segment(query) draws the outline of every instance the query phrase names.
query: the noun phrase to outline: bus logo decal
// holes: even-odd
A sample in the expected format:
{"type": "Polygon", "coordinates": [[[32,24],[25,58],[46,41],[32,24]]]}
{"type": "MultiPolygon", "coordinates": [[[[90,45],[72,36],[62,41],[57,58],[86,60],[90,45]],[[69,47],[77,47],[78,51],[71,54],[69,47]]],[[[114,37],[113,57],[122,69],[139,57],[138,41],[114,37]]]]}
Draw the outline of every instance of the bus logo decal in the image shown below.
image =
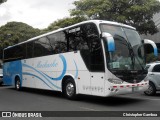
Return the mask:
{"type": "Polygon", "coordinates": [[[53,62],[54,63],[48,63],[48,61],[45,61],[43,64],[42,61],[39,61],[36,67],[37,68],[46,68],[57,67],[58,66],[58,62],[57,64],[55,59],[53,62]]]}
{"type": "Polygon", "coordinates": [[[61,59],[63,63],[63,69],[62,73],[59,77],[55,78],[50,78],[53,80],[62,80],[62,79],[66,73],[67,67],[67,63],[65,57],[63,55],[59,55],[59,56],[61,59]]]}
{"type": "Polygon", "coordinates": [[[24,67],[27,67],[37,72],[43,76],[43,77],[45,77],[45,78],[47,77],[50,78],[51,80],[61,80],[65,74],[66,72],[66,69],[67,69],[67,63],[65,57],[63,55],[59,55],[60,58],[60,57],[63,63],[63,70],[60,76],[56,78],[53,78],[47,75],[48,75],[26,64],[23,64],[24,67]],[[46,76],[46,77],[45,77],[46,76]]]}
{"type": "MultiPolygon", "coordinates": [[[[58,81],[58,80],[62,80],[63,77],[66,73],[67,67],[67,63],[65,57],[63,55],[59,55],[59,56],[61,59],[63,63],[63,70],[60,76],[56,78],[51,77],[44,73],[26,64],[23,64],[23,67],[26,67],[31,69],[35,71],[46,79],[47,81],[48,82],[55,87],[59,89],[61,89],[61,88],[55,85],[51,82],[51,80],[58,81]]],[[[31,73],[23,72],[23,74],[28,75],[34,76],[35,77],[42,81],[49,87],[49,85],[44,81],[46,80],[44,80],[38,76],[31,73]]]]}
{"type": "Polygon", "coordinates": [[[63,55],[59,55],[59,56],[61,59],[63,63],[63,68],[62,72],[60,76],[56,78],[51,77],[46,74],[42,72],[40,73],[42,73],[46,76],[52,80],[57,80],[55,81],[61,80],[62,80],[62,79],[66,73],[67,67],[67,63],[65,57],[63,55]]]}

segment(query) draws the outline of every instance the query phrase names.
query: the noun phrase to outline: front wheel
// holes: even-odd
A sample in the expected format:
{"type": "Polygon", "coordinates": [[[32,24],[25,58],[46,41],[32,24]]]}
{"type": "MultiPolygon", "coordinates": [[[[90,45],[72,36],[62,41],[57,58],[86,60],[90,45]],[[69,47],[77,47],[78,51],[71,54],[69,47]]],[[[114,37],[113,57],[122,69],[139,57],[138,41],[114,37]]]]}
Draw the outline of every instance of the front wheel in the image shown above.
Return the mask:
{"type": "Polygon", "coordinates": [[[153,83],[150,82],[149,85],[148,89],[144,92],[145,94],[151,96],[155,95],[156,91],[156,89],[153,83]]]}
{"type": "Polygon", "coordinates": [[[15,89],[19,91],[21,90],[21,83],[19,78],[17,77],[15,81],[15,89]]]}
{"type": "Polygon", "coordinates": [[[73,99],[71,100],[76,99],[76,88],[75,84],[73,80],[66,80],[64,87],[64,95],[69,99],[73,99]]]}

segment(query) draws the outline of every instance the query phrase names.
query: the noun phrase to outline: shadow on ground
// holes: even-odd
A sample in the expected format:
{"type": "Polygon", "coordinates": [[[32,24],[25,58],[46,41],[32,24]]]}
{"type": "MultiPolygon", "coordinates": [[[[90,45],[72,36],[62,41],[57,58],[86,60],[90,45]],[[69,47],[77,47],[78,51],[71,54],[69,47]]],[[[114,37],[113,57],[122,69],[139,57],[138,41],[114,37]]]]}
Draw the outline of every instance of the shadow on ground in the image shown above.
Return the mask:
{"type": "MultiPolygon", "coordinates": [[[[127,95],[120,96],[120,95],[112,97],[101,97],[95,96],[83,95],[79,95],[77,100],[71,101],[74,102],[78,102],[76,101],[80,102],[89,103],[100,105],[107,106],[124,106],[124,105],[140,103],[145,101],[147,100],[140,99],[136,97],[137,98],[131,97],[133,98],[127,97],[127,95]]],[[[15,90],[17,92],[22,92],[32,94],[40,95],[50,97],[55,97],[59,99],[65,99],[65,98],[61,92],[59,92],[47,90],[34,89],[28,88],[24,88],[20,91],[17,91],[13,88],[7,88],[11,90],[15,90]]],[[[140,95],[140,97],[141,97],[146,95],[140,95]]],[[[156,95],[159,96],[160,96],[160,92],[159,94],[156,95]]]]}

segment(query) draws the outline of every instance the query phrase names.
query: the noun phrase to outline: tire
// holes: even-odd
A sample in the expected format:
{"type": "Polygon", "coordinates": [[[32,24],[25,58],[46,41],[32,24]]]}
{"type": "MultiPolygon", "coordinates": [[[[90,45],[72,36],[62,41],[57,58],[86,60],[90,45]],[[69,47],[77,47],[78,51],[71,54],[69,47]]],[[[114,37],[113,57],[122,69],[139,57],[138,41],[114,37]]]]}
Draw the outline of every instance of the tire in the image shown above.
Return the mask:
{"type": "Polygon", "coordinates": [[[16,77],[15,84],[15,89],[18,91],[22,90],[21,89],[21,85],[20,78],[18,77],[16,77]]]}
{"type": "Polygon", "coordinates": [[[77,96],[76,93],[76,87],[75,82],[71,79],[67,79],[65,82],[64,87],[63,91],[64,90],[63,92],[66,98],[67,98],[71,100],[75,100],[77,96]]]}
{"type": "Polygon", "coordinates": [[[144,93],[149,96],[152,96],[156,94],[156,89],[154,84],[150,82],[149,83],[149,87],[148,88],[144,93]]]}

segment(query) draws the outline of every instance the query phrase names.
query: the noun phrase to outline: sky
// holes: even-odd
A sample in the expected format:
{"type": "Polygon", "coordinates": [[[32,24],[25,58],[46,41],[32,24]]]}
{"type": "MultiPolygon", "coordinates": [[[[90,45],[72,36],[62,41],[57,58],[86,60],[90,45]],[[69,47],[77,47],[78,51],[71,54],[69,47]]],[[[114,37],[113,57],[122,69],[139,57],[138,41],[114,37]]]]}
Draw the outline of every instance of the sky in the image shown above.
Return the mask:
{"type": "Polygon", "coordinates": [[[70,15],[69,10],[74,8],[75,7],[72,3],[76,0],[6,0],[8,1],[0,5],[0,26],[4,25],[8,22],[14,21],[26,23],[32,27],[41,29],[46,28],[52,23],[57,20],[60,19],[67,17],[70,15]]]}
{"type": "MultiPolygon", "coordinates": [[[[77,0],[6,0],[8,1],[0,5],[0,26],[4,25],[8,22],[14,21],[26,23],[31,26],[35,28],[43,29],[48,27],[50,24],[59,19],[66,18],[64,17],[69,17],[69,10],[74,8],[75,7],[72,3],[77,0]]],[[[158,17],[159,19],[159,16],[158,17]]]]}

